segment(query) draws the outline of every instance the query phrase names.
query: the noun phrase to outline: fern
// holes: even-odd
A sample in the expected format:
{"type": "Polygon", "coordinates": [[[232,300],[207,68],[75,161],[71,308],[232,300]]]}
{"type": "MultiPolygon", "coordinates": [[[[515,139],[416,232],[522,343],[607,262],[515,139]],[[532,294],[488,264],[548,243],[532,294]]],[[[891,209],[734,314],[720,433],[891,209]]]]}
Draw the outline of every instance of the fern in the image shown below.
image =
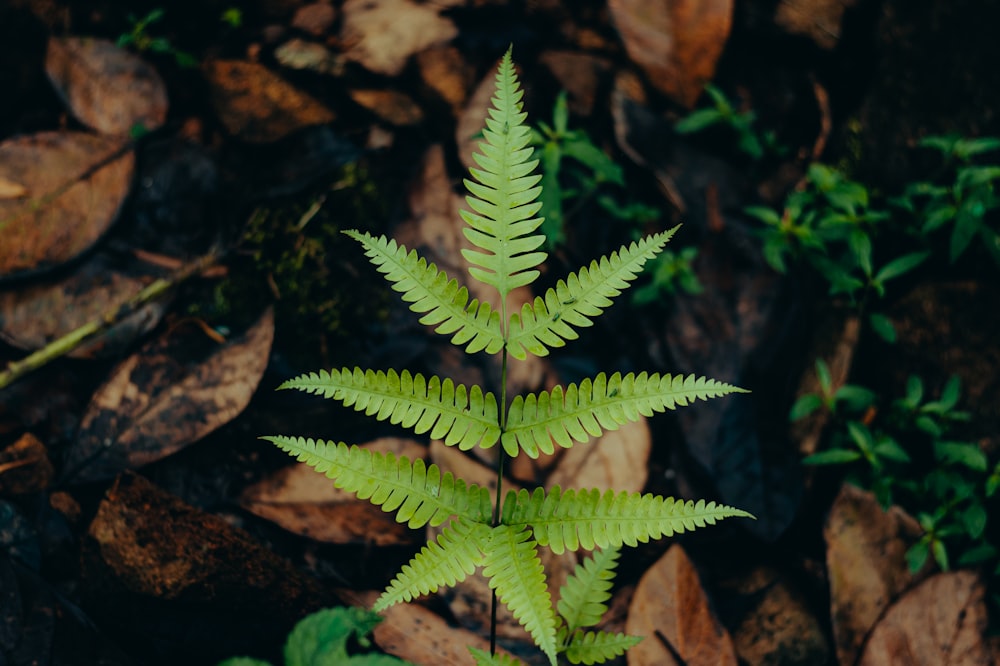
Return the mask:
{"type": "Polygon", "coordinates": [[[476,666],[522,666],[523,662],[507,655],[499,654],[491,654],[473,647],[469,647],[469,650],[475,659],[476,666]]]}
{"type": "Polygon", "coordinates": [[[586,327],[592,325],[591,318],[599,315],[613,303],[610,299],[620,294],[636,276],[646,262],[660,252],[676,231],[676,227],[668,231],[645,238],[581,269],[546,292],[544,299],[537,296],[533,304],[524,303],[520,315],[512,315],[507,349],[512,356],[523,360],[529,352],[537,356],[547,355],[550,347],[562,347],[566,341],[579,337],[573,327],[586,327]]]}
{"type": "Polygon", "coordinates": [[[515,456],[519,449],[534,459],[540,453],[553,453],[553,443],[568,449],[576,442],[585,442],[591,436],[600,436],[604,430],[615,430],[626,423],[680,406],[685,406],[697,399],[705,400],[743,390],[728,384],[704,378],[651,374],[643,372],[638,375],[631,373],[623,376],[616,372],[608,379],[603,372],[592,380],[586,379],[578,386],[570,383],[565,390],[558,386],[553,391],[514,397],[501,441],[508,455],[515,456]]]}
{"type": "MultiPolygon", "coordinates": [[[[499,354],[502,368],[500,398],[483,388],[396,370],[381,371],[345,368],[306,374],[287,381],[280,386],[330,398],[367,415],[466,450],[500,445],[498,466],[502,471],[505,458],[523,453],[531,457],[569,447],[656,413],[743,390],[732,385],[703,377],[651,373],[601,374],[576,384],[507,399],[507,357],[542,356],[576,338],[579,329],[590,325],[636,277],[646,262],[660,252],[676,230],[671,230],[631,243],[565,277],[543,295],[507,314],[507,297],[514,289],[533,283],[543,260],[538,182],[518,84],[509,50],[498,67],[496,92],[470,178],[465,181],[470,211],[463,211],[464,232],[474,249],[463,250],[471,277],[496,289],[500,309],[470,297],[469,289],[415,252],[389,239],[355,231],[345,232],[361,244],[370,262],[424,323],[469,353],[499,354]]],[[[553,665],[561,652],[573,663],[595,663],[619,656],[639,638],[584,629],[595,625],[606,607],[619,548],[709,525],[727,517],[750,517],[746,512],[718,504],[594,489],[502,492],[503,476],[498,472],[495,498],[486,488],[468,484],[431,464],[335,442],[273,435],[265,438],[330,478],[338,486],[383,509],[411,527],[446,526],[400,570],[374,606],[378,611],[455,584],[480,568],[500,602],[504,602],[553,665]],[[561,590],[557,607],[552,605],[538,548],[554,551],[602,549],[578,567],[561,590]]],[[[519,662],[473,650],[477,663],[509,666],[519,662]]],[[[495,625],[491,627],[491,653],[495,652],[495,625]]]]}

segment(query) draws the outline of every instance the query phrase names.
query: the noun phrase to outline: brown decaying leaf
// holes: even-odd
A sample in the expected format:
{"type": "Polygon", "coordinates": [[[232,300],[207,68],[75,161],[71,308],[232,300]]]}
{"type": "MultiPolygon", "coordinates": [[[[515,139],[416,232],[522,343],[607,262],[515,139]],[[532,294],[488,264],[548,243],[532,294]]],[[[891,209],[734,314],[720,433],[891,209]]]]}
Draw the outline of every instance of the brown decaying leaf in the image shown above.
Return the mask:
{"type": "Polygon", "coordinates": [[[681,104],[691,108],[700,96],[705,85],[713,78],[716,65],[728,38],[732,22],[733,0],[675,0],[668,3],[661,0],[608,0],[613,21],[631,59],[644,71],[652,85],[681,104]]]}
{"type": "Polygon", "coordinates": [[[993,666],[1000,655],[996,655],[985,637],[989,621],[985,601],[985,586],[976,573],[969,571],[940,573],[928,579],[899,599],[874,628],[860,659],[859,666],[885,666],[891,664],[905,664],[909,666],[993,666]]]}
{"type": "Polygon", "coordinates": [[[417,56],[417,63],[423,83],[434,91],[451,106],[454,115],[458,115],[474,82],[474,71],[458,49],[449,45],[440,45],[421,51],[417,56]]]}
{"type": "Polygon", "coordinates": [[[8,277],[55,267],[74,258],[92,246],[104,233],[115,219],[128,192],[134,168],[134,155],[122,140],[75,132],[45,132],[0,142],[0,178],[17,181],[26,187],[31,197],[0,200],[0,277],[8,277]]]}
{"type": "Polygon", "coordinates": [[[84,124],[104,134],[127,136],[135,126],[141,126],[147,130],[157,130],[165,122],[168,106],[167,94],[165,84],[154,68],[137,56],[106,40],[74,37],[64,38],[50,37],[44,66],[49,79],[77,118],[84,124]]]}
{"type": "MultiPolygon", "coordinates": [[[[205,353],[194,353],[191,337],[168,335],[149,344],[117,366],[109,378],[95,393],[83,417],[77,441],[65,464],[75,482],[84,482],[106,479],[124,470],[137,468],[168,456],[200,439],[236,417],[248,404],[266,368],[274,332],[273,311],[269,308],[261,318],[243,334],[205,353]]],[[[201,347],[215,344],[198,331],[201,347]]]]}
{"type": "Polygon", "coordinates": [[[342,7],[343,23],[341,34],[341,41],[348,46],[346,56],[373,72],[394,77],[402,72],[409,57],[429,47],[447,42],[457,35],[457,29],[452,21],[439,15],[439,10],[433,3],[419,4],[406,0],[382,0],[378,2],[367,0],[347,0],[342,7]]]}
{"type": "MultiPolygon", "coordinates": [[[[22,289],[0,292],[0,336],[7,342],[22,349],[35,350],[95,319],[115,310],[117,306],[133,296],[156,277],[151,274],[145,275],[133,274],[116,268],[105,254],[96,253],[70,274],[54,282],[39,283],[22,289]]],[[[69,352],[68,357],[89,358],[118,354],[138,337],[151,330],[160,320],[166,310],[168,299],[161,299],[147,304],[92,341],[69,352]]]]}
{"type": "Polygon", "coordinates": [[[0,495],[10,495],[42,491],[48,487],[52,479],[54,470],[48,457],[47,450],[43,443],[30,433],[25,433],[18,440],[0,451],[0,495]]]}
{"type": "Polygon", "coordinates": [[[0,178],[0,199],[15,199],[23,197],[28,194],[28,189],[21,184],[6,178],[0,178]]]}
{"type": "MultiPolygon", "coordinates": [[[[355,495],[336,487],[334,481],[307,465],[294,464],[279,471],[245,490],[240,500],[241,506],[255,515],[275,523],[289,531],[322,542],[343,544],[404,545],[415,543],[423,535],[395,521],[394,517],[367,501],[357,499],[355,495]]],[[[426,448],[413,440],[398,438],[382,438],[365,444],[360,447],[384,454],[391,453],[413,460],[426,457],[426,448]]]]}
{"type": "Polygon", "coordinates": [[[354,102],[370,111],[383,120],[393,125],[402,126],[416,125],[423,121],[424,115],[422,110],[407,94],[394,90],[356,89],[348,92],[354,102]]]}
{"type": "Polygon", "coordinates": [[[906,550],[920,537],[922,531],[915,520],[896,506],[887,511],[882,509],[872,493],[845,483],[834,503],[824,528],[833,631],[839,663],[855,663],[866,637],[890,604],[917,581],[927,576],[928,568],[916,577],[910,574],[905,555],[906,550]]]}
{"type": "Polygon", "coordinates": [[[708,599],[693,565],[680,545],[673,545],[641,578],[633,596],[626,625],[626,632],[631,635],[645,636],[644,640],[626,653],[629,666],[736,666],[737,660],[732,639],[711,612],[708,599]]]}
{"type": "Polygon", "coordinates": [[[215,109],[228,132],[248,142],[263,143],[276,141],[302,128],[331,123],[336,118],[332,111],[311,96],[299,90],[260,63],[235,60],[214,60],[205,64],[204,71],[211,88],[211,99],[215,109]]]}
{"type": "Polygon", "coordinates": [[[774,14],[775,24],[793,34],[805,35],[821,48],[832,51],[840,40],[843,16],[846,10],[856,4],[857,0],[780,0],[774,14]]]}

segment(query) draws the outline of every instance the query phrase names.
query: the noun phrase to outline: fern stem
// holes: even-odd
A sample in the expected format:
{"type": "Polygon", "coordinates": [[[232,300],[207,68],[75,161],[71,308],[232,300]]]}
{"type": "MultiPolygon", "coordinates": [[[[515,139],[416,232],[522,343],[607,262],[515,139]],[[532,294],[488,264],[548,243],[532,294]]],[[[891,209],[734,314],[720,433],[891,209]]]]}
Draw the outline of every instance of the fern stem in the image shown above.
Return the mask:
{"type": "MultiPolygon", "coordinates": [[[[507,323],[505,309],[504,314],[503,322],[505,343],[501,353],[500,407],[498,417],[498,424],[502,435],[506,427],[506,420],[507,409],[506,405],[507,387],[508,353],[506,344],[507,332],[507,323]]],[[[504,468],[507,454],[503,447],[499,445],[498,449],[496,495],[495,505],[491,524],[495,527],[500,524],[501,512],[501,504],[504,468]]],[[[491,600],[490,643],[490,655],[496,655],[496,646],[498,599],[496,590],[494,587],[491,600]]]]}

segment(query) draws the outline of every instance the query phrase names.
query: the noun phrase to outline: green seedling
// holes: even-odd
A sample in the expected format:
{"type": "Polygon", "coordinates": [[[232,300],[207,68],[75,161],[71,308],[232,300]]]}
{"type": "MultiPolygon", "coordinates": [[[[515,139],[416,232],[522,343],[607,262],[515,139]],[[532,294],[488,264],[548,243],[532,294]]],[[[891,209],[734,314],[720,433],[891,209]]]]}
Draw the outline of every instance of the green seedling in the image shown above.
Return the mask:
{"type": "Polygon", "coordinates": [[[178,66],[188,68],[199,67],[199,61],[189,53],[176,49],[167,38],[152,36],[149,32],[149,28],[163,19],[166,11],[162,8],[156,8],[139,20],[131,13],[128,17],[131,27],[130,31],[121,35],[116,42],[119,47],[131,46],[140,53],[149,52],[169,55],[173,56],[178,66]]]}
{"type": "Polygon", "coordinates": [[[703,288],[694,270],[693,265],[698,253],[697,248],[688,246],[682,249],[677,254],[668,250],[661,253],[655,262],[651,270],[652,278],[649,283],[636,289],[633,299],[634,303],[643,305],[658,301],[664,293],[674,294],[679,290],[694,295],[701,293],[703,288]]]}
{"type": "MultiPolygon", "coordinates": [[[[316,612],[299,621],[288,636],[283,653],[285,666],[404,666],[410,663],[391,656],[373,652],[349,653],[348,644],[352,640],[365,650],[372,647],[368,635],[383,620],[379,615],[359,608],[336,607],[316,612]]],[[[273,666],[270,662],[249,657],[235,657],[222,662],[217,666],[273,666]]]]}
{"type": "MultiPolygon", "coordinates": [[[[571,447],[652,414],[743,390],[706,377],[652,374],[598,374],[579,383],[508,398],[508,363],[546,354],[578,336],[633,281],[646,262],[660,252],[674,233],[673,229],[633,242],[565,277],[543,295],[508,311],[508,295],[539,278],[545,238],[539,232],[542,189],[521,104],[522,94],[508,50],[498,68],[494,97],[470,178],[465,180],[470,211],[461,211],[470,248],[463,250],[470,278],[494,290],[497,306],[471,298],[467,287],[395,240],[355,231],[345,232],[360,244],[375,267],[427,325],[470,354],[492,354],[500,369],[499,391],[396,370],[337,369],[298,376],[280,386],[334,399],[365,414],[460,448],[496,450],[496,491],[469,483],[422,460],[377,453],[344,443],[285,436],[264,438],[329,477],[339,487],[373,503],[412,528],[442,528],[398,574],[374,605],[375,612],[455,584],[480,569],[494,592],[490,652],[495,655],[497,603],[504,603],[552,665],[561,653],[572,662],[595,663],[623,653],[631,638],[585,630],[590,603],[602,603],[604,591],[585,585],[586,593],[564,592],[557,613],[547,588],[538,548],[547,547],[558,554],[568,550],[618,549],[705,526],[729,517],[749,517],[746,512],[712,502],[679,500],[646,494],[553,487],[503,492],[506,461],[518,455],[534,457],[571,447]]],[[[479,663],[505,663],[479,653],[479,663]]]]}
{"type": "Polygon", "coordinates": [[[707,84],[705,90],[712,103],[711,107],[697,110],[676,123],[674,129],[681,134],[691,134],[704,131],[710,128],[719,127],[729,131],[736,137],[739,150],[755,160],[761,160],[769,152],[779,155],[784,152],[778,145],[772,132],[759,133],[755,127],[756,115],[753,111],[738,111],[721,90],[712,84],[707,84]]]}

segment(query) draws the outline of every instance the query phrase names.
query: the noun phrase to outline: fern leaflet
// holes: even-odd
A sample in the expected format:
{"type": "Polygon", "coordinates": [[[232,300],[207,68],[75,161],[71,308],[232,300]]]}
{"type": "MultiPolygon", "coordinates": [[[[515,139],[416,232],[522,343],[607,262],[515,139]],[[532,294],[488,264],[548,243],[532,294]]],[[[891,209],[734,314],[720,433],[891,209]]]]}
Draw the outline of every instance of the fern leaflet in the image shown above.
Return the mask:
{"type": "Polygon", "coordinates": [[[477,446],[488,448],[494,445],[500,436],[497,400],[492,393],[484,393],[478,385],[469,389],[448,379],[442,381],[434,375],[428,381],[420,374],[412,375],[405,370],[400,373],[344,368],[302,375],[282,383],[278,389],[296,389],[342,401],[345,405],[384,421],[410,428],[417,434],[430,433],[430,438],[443,440],[445,444],[467,450],[477,446]]]}
{"type": "Polygon", "coordinates": [[[575,632],[577,629],[596,625],[607,610],[606,602],[611,596],[612,582],[620,553],[617,548],[608,548],[599,550],[576,566],[573,573],[560,589],[557,610],[562,617],[569,632],[575,632]]]}
{"type": "Polygon", "coordinates": [[[539,545],[547,546],[557,554],[570,550],[631,546],[712,524],[727,517],[753,517],[748,512],[711,502],[678,500],[646,494],[606,491],[602,494],[599,489],[562,491],[557,485],[547,493],[540,487],[530,494],[524,489],[506,494],[502,515],[502,524],[514,526],[530,526],[539,545]]]}
{"type": "Polygon", "coordinates": [[[376,238],[367,233],[352,231],[343,232],[362,244],[370,260],[391,284],[394,290],[400,292],[412,311],[424,314],[419,323],[435,327],[435,332],[444,335],[452,335],[451,342],[460,347],[467,344],[466,352],[471,354],[483,350],[491,354],[499,353],[504,343],[499,314],[487,303],[474,299],[469,303],[469,290],[415,252],[383,236],[376,238]]]}
{"type": "Polygon", "coordinates": [[[462,254],[471,265],[469,271],[472,277],[497,289],[503,304],[509,291],[532,282],[540,275],[536,267],[547,257],[544,252],[536,251],[544,241],[544,235],[531,233],[540,226],[542,219],[534,217],[543,205],[536,201],[541,191],[537,185],[542,176],[531,174],[539,162],[530,159],[534,150],[529,144],[531,131],[524,123],[527,115],[521,111],[523,93],[519,88],[509,49],[501,61],[496,78],[496,91],[483,133],[485,141],[478,144],[479,151],[472,156],[480,168],[469,169],[473,178],[464,181],[470,195],[466,199],[473,212],[462,210],[460,214],[468,226],[463,228],[464,235],[478,250],[463,249],[462,254]]]}
{"type": "Polygon", "coordinates": [[[523,527],[500,525],[493,528],[487,544],[483,575],[489,579],[489,586],[496,591],[497,597],[506,604],[514,616],[534,639],[535,643],[549,659],[553,666],[556,662],[556,621],[550,595],[546,587],[544,571],[537,552],[536,542],[531,537],[531,532],[523,527]]]}
{"type": "Polygon", "coordinates": [[[376,612],[380,612],[399,602],[407,602],[419,596],[435,592],[442,586],[453,586],[475,571],[483,562],[482,546],[490,535],[490,526],[480,523],[473,523],[460,519],[453,522],[443,530],[435,541],[429,541],[411,561],[403,567],[380,597],[372,609],[376,612]]]}
{"type": "Polygon", "coordinates": [[[523,666],[523,662],[513,657],[503,654],[498,654],[492,655],[482,650],[472,647],[468,647],[470,653],[474,656],[476,666],[523,666]]]}
{"type": "Polygon", "coordinates": [[[566,658],[573,664],[587,664],[602,663],[621,655],[627,650],[642,641],[642,637],[633,636],[620,633],[576,631],[573,635],[565,649],[566,658]]]}
{"type": "Polygon", "coordinates": [[[564,389],[558,386],[550,392],[544,391],[524,397],[516,396],[512,401],[502,442],[505,451],[512,456],[522,449],[532,458],[538,458],[539,452],[552,454],[555,444],[567,448],[601,434],[606,430],[615,430],[625,423],[679,406],[685,406],[697,399],[705,400],[744,390],[731,385],[703,377],[675,375],[642,372],[638,375],[615,373],[609,378],[602,372],[592,380],[586,379],[578,385],[570,384],[564,389]]]}
{"type": "Polygon", "coordinates": [[[476,485],[468,485],[448,472],[443,475],[437,465],[426,466],[423,460],[418,459],[412,462],[406,457],[369,451],[356,446],[297,437],[269,436],[262,437],[334,480],[336,486],[351,492],[388,512],[397,511],[396,520],[413,528],[441,525],[452,515],[474,522],[483,523],[489,522],[491,511],[489,490],[476,485]]]}
{"type": "Polygon", "coordinates": [[[512,356],[523,360],[529,352],[537,356],[547,356],[550,348],[563,346],[566,341],[579,337],[574,328],[592,326],[591,318],[598,316],[612,304],[611,298],[619,295],[639,273],[646,262],[660,252],[679,227],[646,237],[582,268],[546,292],[544,299],[536,297],[533,304],[525,302],[520,314],[512,314],[508,336],[507,349],[512,356]]]}

